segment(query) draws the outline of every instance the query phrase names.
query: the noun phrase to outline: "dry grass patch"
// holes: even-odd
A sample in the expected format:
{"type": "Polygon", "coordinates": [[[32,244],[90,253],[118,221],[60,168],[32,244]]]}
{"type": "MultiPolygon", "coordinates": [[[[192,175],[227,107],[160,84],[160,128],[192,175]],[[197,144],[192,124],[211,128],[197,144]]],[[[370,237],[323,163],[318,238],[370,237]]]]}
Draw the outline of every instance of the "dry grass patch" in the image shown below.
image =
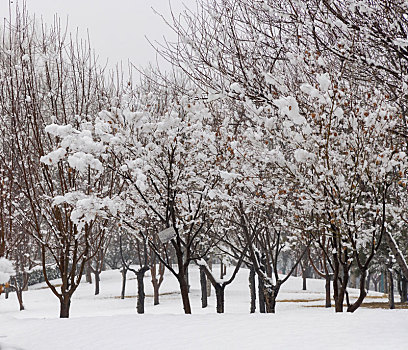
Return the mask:
{"type": "MultiPolygon", "coordinates": [[[[360,306],[362,307],[376,309],[389,309],[389,303],[387,302],[362,302],[364,303],[360,306]]],[[[395,308],[398,309],[408,309],[408,304],[406,303],[395,302],[395,308]]]]}
{"type": "MultiPolygon", "coordinates": [[[[46,286],[41,287],[37,288],[34,289],[36,290],[42,290],[50,288],[46,285],[46,286]]],[[[55,288],[61,287],[63,285],[61,284],[57,284],[53,285],[55,288]]]]}
{"type": "MultiPolygon", "coordinates": [[[[166,292],[164,293],[159,293],[159,296],[172,295],[176,295],[181,293],[177,292],[166,292]]],[[[133,299],[137,297],[137,295],[127,295],[126,294],[125,299],[133,299]]],[[[153,297],[153,295],[149,294],[145,294],[145,297],[153,297]]],[[[119,296],[114,296],[113,298],[118,299],[122,298],[119,296]]]]}
{"type": "MultiPolygon", "coordinates": [[[[360,307],[364,308],[377,309],[389,309],[389,303],[387,302],[363,302],[363,303],[360,307]]],[[[395,309],[408,309],[408,305],[406,302],[405,304],[399,303],[395,303],[395,309]]],[[[315,308],[323,308],[326,306],[322,305],[305,305],[302,307],[315,308]]],[[[347,308],[347,304],[343,304],[344,307],[347,308]]]]}
{"type": "Polygon", "coordinates": [[[277,302],[293,302],[297,303],[302,302],[309,302],[324,301],[325,299],[320,298],[316,298],[314,299],[289,299],[277,300],[277,302]]]}

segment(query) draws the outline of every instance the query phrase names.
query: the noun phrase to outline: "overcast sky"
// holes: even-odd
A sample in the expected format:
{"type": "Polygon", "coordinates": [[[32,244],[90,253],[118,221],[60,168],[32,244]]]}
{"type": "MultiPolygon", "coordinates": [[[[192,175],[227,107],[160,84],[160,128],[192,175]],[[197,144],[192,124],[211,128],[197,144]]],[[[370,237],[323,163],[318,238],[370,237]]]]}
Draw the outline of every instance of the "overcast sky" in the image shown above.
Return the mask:
{"type": "MultiPolygon", "coordinates": [[[[156,54],[147,41],[145,35],[153,41],[157,40],[163,42],[163,36],[170,39],[175,37],[164,23],[162,19],[152,11],[152,7],[168,18],[170,13],[169,1],[174,13],[179,13],[183,8],[183,3],[192,4],[195,0],[61,0],[27,0],[27,6],[30,13],[35,13],[37,17],[42,16],[46,22],[52,22],[55,13],[64,20],[68,17],[69,27],[73,31],[78,27],[82,35],[86,34],[86,29],[89,29],[92,45],[103,63],[108,59],[110,68],[119,60],[126,63],[128,59],[137,66],[145,66],[151,61],[155,61],[156,54]]],[[[1,19],[8,16],[8,6],[9,0],[0,0],[0,9],[1,19]]],[[[18,0],[13,0],[14,4],[18,0]]]]}

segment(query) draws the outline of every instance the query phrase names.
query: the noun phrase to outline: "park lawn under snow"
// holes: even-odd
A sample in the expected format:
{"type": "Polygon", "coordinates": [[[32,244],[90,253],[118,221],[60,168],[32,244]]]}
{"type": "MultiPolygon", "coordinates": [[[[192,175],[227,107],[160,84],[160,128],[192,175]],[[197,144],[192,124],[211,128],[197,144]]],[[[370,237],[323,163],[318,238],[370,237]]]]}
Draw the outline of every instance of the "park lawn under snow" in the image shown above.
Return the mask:
{"type": "MultiPolygon", "coordinates": [[[[93,296],[93,285],[82,283],[73,298],[70,319],[58,319],[59,307],[58,300],[44,284],[32,286],[24,295],[26,311],[18,312],[18,303],[13,293],[7,301],[2,295],[0,301],[0,342],[2,350],[12,348],[29,350],[70,349],[227,349],[408,349],[408,335],[406,331],[408,310],[384,310],[360,308],[353,314],[335,314],[333,309],[307,306],[324,305],[324,281],[308,279],[308,291],[301,291],[302,280],[293,276],[281,289],[276,315],[249,314],[248,270],[242,268],[233,284],[226,287],[225,314],[215,315],[215,297],[213,292],[207,309],[200,308],[199,275],[197,267],[191,267],[190,272],[192,315],[184,315],[177,282],[171,274],[167,273],[161,289],[160,305],[153,306],[152,289],[149,276],[145,278],[146,306],[144,315],[137,315],[135,309],[136,282],[132,273],[128,274],[127,294],[129,298],[120,301],[121,275],[117,270],[104,272],[101,277],[101,295],[93,296]]],[[[370,292],[368,299],[380,300],[381,294],[370,292]]]]}

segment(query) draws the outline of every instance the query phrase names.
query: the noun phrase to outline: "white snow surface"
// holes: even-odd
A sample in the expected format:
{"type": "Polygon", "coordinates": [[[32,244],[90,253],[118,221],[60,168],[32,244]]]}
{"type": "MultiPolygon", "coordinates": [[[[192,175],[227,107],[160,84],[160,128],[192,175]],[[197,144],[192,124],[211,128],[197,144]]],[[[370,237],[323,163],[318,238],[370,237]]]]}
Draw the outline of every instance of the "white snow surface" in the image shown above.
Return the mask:
{"type": "MultiPolygon", "coordinates": [[[[248,269],[241,269],[235,281],[226,288],[225,314],[219,315],[215,313],[215,295],[210,295],[208,308],[201,310],[198,267],[194,266],[190,269],[191,299],[193,315],[184,315],[177,283],[174,277],[167,272],[161,290],[160,306],[153,306],[152,289],[149,276],[145,277],[146,307],[144,315],[136,315],[135,308],[136,281],[134,274],[128,273],[127,294],[130,298],[120,301],[121,274],[116,270],[103,272],[101,276],[101,295],[93,296],[93,285],[83,282],[75,294],[72,302],[70,319],[58,319],[58,300],[44,284],[32,286],[24,295],[26,310],[19,313],[17,301],[13,292],[8,300],[0,296],[0,349],[50,350],[97,349],[287,349],[407,349],[408,335],[405,328],[408,317],[408,310],[380,310],[359,308],[354,314],[335,314],[333,309],[306,306],[324,305],[324,281],[308,279],[308,291],[301,291],[302,281],[299,277],[290,278],[281,290],[276,314],[249,314],[248,269]]],[[[381,298],[382,294],[369,291],[369,298],[381,298]]],[[[356,296],[356,291],[351,290],[351,297],[356,296]]],[[[232,274],[232,266],[227,271],[232,274]]]]}

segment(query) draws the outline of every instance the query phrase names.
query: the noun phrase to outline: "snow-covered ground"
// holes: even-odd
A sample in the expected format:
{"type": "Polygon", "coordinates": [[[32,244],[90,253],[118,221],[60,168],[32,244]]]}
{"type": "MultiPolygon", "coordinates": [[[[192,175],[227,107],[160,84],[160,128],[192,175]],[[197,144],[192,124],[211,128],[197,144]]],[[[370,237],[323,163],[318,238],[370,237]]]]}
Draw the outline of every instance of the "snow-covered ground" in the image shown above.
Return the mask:
{"type": "MultiPolygon", "coordinates": [[[[290,279],[281,290],[276,315],[249,314],[248,270],[242,269],[233,283],[226,288],[225,315],[215,314],[215,298],[213,292],[207,309],[201,309],[198,268],[194,267],[190,270],[192,315],[184,315],[175,277],[167,273],[161,289],[160,305],[153,307],[152,288],[149,276],[145,278],[146,294],[146,310],[144,315],[137,315],[135,311],[136,280],[133,274],[128,273],[127,298],[120,301],[121,276],[118,271],[105,271],[101,277],[101,295],[93,296],[93,285],[83,283],[76,292],[72,302],[70,319],[58,319],[59,307],[58,300],[44,284],[32,286],[24,295],[26,310],[19,313],[17,301],[13,293],[7,301],[2,294],[0,301],[0,349],[4,350],[11,346],[27,350],[70,349],[212,349],[395,349],[408,349],[408,333],[406,329],[408,318],[408,310],[384,310],[360,308],[353,314],[335,314],[333,310],[315,306],[324,305],[324,280],[308,280],[308,291],[301,291],[302,281],[296,277],[290,279]]],[[[381,301],[382,294],[370,292],[368,300],[381,301]]]]}

